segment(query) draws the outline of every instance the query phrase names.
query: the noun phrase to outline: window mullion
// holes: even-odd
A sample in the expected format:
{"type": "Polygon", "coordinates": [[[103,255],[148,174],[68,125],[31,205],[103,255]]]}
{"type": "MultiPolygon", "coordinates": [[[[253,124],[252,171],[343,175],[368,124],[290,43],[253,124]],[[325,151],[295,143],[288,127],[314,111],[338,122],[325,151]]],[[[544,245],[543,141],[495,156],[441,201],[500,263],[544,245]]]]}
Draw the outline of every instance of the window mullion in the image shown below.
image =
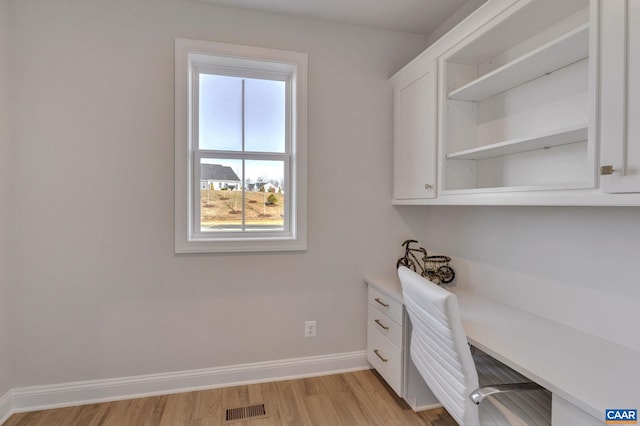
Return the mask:
{"type": "Polygon", "coordinates": [[[246,163],[244,159],[242,161],[242,179],[241,183],[242,199],[242,225],[243,223],[242,229],[243,233],[246,229],[244,228],[246,227],[245,223],[246,205],[246,196],[244,183],[246,180],[245,176],[246,170],[246,163]]]}
{"type": "Polygon", "coordinates": [[[238,151],[227,151],[205,150],[198,150],[197,152],[200,158],[209,158],[232,159],[242,159],[246,157],[242,152],[238,151]]]}
{"type": "Polygon", "coordinates": [[[242,130],[242,151],[244,154],[245,150],[245,83],[246,79],[242,79],[242,89],[241,93],[242,99],[241,106],[242,110],[241,112],[242,116],[241,120],[242,130]]]}
{"type": "Polygon", "coordinates": [[[291,156],[287,153],[271,152],[262,152],[246,151],[242,152],[238,151],[227,151],[205,150],[197,150],[198,154],[201,158],[213,158],[236,159],[246,159],[269,160],[283,160],[291,156]]]}
{"type": "Polygon", "coordinates": [[[244,200],[245,196],[244,190],[244,186],[245,164],[246,160],[244,155],[245,151],[245,79],[242,79],[242,93],[241,112],[242,116],[241,120],[242,130],[242,151],[243,155],[242,164],[242,180],[241,184],[242,190],[242,197],[243,201],[242,208],[242,232],[246,231],[246,212],[244,200]]]}

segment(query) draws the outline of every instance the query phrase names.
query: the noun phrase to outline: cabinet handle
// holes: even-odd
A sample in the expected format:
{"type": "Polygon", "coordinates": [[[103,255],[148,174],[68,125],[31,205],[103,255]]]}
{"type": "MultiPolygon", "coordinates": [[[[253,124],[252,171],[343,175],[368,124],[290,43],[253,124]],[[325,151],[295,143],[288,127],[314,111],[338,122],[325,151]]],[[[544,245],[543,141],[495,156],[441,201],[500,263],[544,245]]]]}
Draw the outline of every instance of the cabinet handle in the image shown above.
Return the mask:
{"type": "Polygon", "coordinates": [[[616,170],[610,165],[606,165],[608,166],[601,166],[600,169],[600,175],[609,175],[613,174],[616,170]]]}
{"type": "Polygon", "coordinates": [[[378,298],[375,298],[374,300],[381,305],[386,308],[390,307],[389,306],[389,305],[383,302],[378,298]]]}
{"type": "Polygon", "coordinates": [[[434,187],[430,184],[425,184],[424,187],[426,190],[429,190],[433,188],[434,187]]]}
{"type": "Polygon", "coordinates": [[[376,348],[373,352],[378,356],[381,361],[386,363],[389,360],[380,355],[379,351],[376,348]]]}
{"type": "Polygon", "coordinates": [[[378,324],[379,326],[385,330],[389,330],[389,327],[383,324],[379,319],[375,319],[374,322],[378,324]]]}

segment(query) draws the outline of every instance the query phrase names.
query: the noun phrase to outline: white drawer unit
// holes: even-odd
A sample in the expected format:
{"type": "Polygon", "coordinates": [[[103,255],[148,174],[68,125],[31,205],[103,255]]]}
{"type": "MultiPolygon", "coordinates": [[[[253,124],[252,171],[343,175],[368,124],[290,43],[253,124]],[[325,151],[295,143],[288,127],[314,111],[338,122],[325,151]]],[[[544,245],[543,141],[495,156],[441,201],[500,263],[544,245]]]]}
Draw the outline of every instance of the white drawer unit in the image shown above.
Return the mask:
{"type": "Polygon", "coordinates": [[[411,326],[403,304],[402,293],[398,282],[386,280],[373,280],[367,279],[368,288],[367,325],[367,359],[392,389],[401,397],[416,411],[433,408],[440,405],[427,386],[417,372],[410,359],[409,347],[411,326]]]}
{"type": "Polygon", "coordinates": [[[374,287],[369,287],[368,294],[368,302],[381,312],[386,315],[391,319],[401,325],[403,321],[403,303],[374,287]]]}
{"type": "Polygon", "coordinates": [[[374,367],[392,389],[400,396],[404,395],[402,387],[402,350],[397,348],[372,325],[368,323],[367,342],[368,349],[367,352],[367,359],[374,367]]]}
{"type": "Polygon", "coordinates": [[[381,312],[369,303],[368,310],[368,324],[372,329],[376,330],[392,344],[393,346],[399,350],[402,348],[403,334],[403,327],[401,323],[398,323],[386,315],[381,312]]]}

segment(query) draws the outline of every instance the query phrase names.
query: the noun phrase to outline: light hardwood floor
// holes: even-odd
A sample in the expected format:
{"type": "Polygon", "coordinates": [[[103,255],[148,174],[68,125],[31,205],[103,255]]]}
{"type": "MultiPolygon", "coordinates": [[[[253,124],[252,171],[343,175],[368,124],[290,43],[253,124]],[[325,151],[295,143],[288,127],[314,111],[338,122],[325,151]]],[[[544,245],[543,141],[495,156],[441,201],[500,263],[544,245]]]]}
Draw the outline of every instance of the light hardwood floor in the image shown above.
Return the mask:
{"type": "Polygon", "coordinates": [[[222,426],[228,424],[233,426],[328,425],[362,426],[377,425],[383,426],[404,425],[443,426],[456,425],[455,421],[442,408],[415,413],[386,386],[373,370],[364,371],[310,378],[248,385],[151,397],[17,414],[12,415],[3,426],[96,425],[147,425],[151,426],[164,425],[222,426]],[[264,403],[267,417],[227,423],[224,418],[227,409],[264,403]]]}

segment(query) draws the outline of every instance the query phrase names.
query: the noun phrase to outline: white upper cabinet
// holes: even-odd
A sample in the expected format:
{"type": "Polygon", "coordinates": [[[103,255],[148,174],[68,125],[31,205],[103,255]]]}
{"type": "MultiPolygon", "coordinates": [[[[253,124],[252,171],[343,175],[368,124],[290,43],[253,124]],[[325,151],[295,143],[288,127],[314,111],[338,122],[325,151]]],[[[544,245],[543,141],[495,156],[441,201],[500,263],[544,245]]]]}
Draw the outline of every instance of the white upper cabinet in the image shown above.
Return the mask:
{"type": "Polygon", "coordinates": [[[405,200],[434,198],[436,194],[436,98],[435,60],[414,79],[397,78],[394,90],[394,139],[393,196],[394,200],[405,200]]]}
{"type": "Polygon", "coordinates": [[[611,193],[640,192],[640,0],[606,0],[601,2],[601,63],[600,67],[601,87],[601,185],[604,192],[611,193]]]}
{"type": "Polygon", "coordinates": [[[394,204],[496,205],[640,205],[640,39],[640,0],[489,0],[394,76],[394,204]]]}
{"type": "Polygon", "coordinates": [[[439,58],[440,108],[439,122],[441,147],[440,164],[440,195],[475,193],[512,192],[592,188],[596,187],[594,118],[592,114],[596,98],[590,74],[591,69],[589,0],[535,0],[517,2],[439,58]]]}

